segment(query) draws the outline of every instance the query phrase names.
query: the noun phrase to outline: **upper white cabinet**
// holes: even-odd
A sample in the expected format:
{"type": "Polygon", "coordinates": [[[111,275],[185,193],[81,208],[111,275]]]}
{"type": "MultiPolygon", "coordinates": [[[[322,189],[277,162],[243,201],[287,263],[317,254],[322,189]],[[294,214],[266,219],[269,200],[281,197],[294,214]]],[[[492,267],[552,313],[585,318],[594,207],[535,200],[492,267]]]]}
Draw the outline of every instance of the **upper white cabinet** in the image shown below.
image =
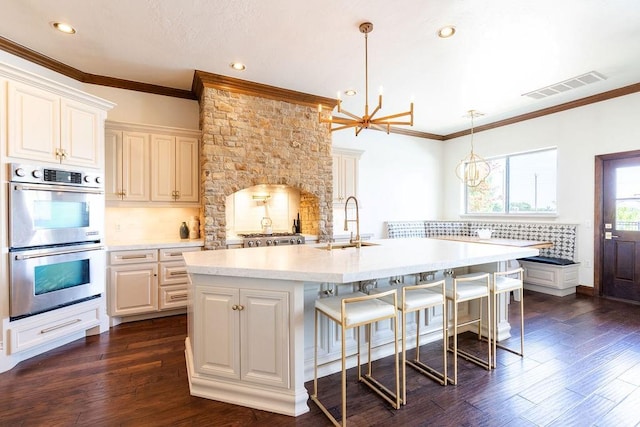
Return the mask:
{"type": "Polygon", "coordinates": [[[8,130],[8,157],[103,169],[103,132],[106,113],[103,107],[61,95],[57,92],[48,89],[10,80],[8,83],[7,98],[8,130]]]}
{"type": "Polygon", "coordinates": [[[149,154],[149,134],[107,129],[105,133],[106,173],[106,200],[148,201],[150,197],[149,154]]]}
{"type": "Polygon", "coordinates": [[[107,201],[179,203],[197,204],[199,200],[199,131],[188,130],[156,126],[110,122],[106,124],[106,197],[107,201]]]}
{"type": "Polygon", "coordinates": [[[151,200],[158,201],[199,202],[199,180],[198,167],[199,161],[198,150],[199,142],[197,138],[154,134],[151,138],[151,200]]]}
{"type": "Polygon", "coordinates": [[[359,159],[363,152],[359,150],[351,150],[339,148],[334,148],[332,153],[333,179],[333,204],[344,204],[346,200],[349,196],[357,196],[358,190],[359,159]]]}

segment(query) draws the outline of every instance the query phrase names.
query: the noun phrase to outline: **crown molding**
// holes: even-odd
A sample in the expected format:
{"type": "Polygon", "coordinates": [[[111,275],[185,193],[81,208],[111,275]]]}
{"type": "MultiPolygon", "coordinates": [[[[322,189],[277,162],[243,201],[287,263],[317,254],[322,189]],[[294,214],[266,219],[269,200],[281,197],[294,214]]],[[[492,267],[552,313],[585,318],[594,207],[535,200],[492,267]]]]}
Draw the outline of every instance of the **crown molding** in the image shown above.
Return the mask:
{"type": "MultiPolygon", "coordinates": [[[[633,93],[640,92],[640,83],[629,85],[598,94],[539,110],[483,125],[474,128],[474,133],[480,132],[517,123],[560,112],[607,100],[618,97],[628,95],[633,93]]],[[[469,129],[449,134],[442,137],[444,141],[471,134],[471,129],[469,129]]]]}
{"type": "Polygon", "coordinates": [[[89,84],[93,84],[154,94],[189,99],[197,99],[191,91],[133,81],[87,73],[72,67],[0,36],[0,49],[21,58],[81,82],[89,84]]]}
{"type": "Polygon", "coordinates": [[[198,99],[200,99],[205,88],[213,88],[252,96],[256,96],[308,106],[316,108],[320,105],[331,110],[338,104],[335,99],[305,93],[249,81],[211,73],[195,70],[192,85],[192,91],[196,94],[198,99]]]}

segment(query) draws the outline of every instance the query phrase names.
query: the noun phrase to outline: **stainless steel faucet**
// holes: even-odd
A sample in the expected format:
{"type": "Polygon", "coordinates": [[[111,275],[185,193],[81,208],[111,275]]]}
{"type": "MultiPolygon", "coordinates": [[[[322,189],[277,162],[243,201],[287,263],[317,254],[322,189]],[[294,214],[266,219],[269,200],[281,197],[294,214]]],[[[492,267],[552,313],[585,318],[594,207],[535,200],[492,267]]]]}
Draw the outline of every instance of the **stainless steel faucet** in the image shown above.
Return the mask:
{"type": "MultiPolygon", "coordinates": [[[[348,226],[348,222],[356,222],[356,232],[355,245],[359,248],[361,244],[360,232],[359,227],[359,212],[358,201],[355,196],[349,196],[346,200],[345,204],[344,221],[344,231],[349,231],[348,226]],[[356,219],[352,220],[348,219],[347,207],[351,198],[355,202],[356,214],[356,219]]],[[[353,233],[351,233],[350,244],[354,243],[353,237],[353,233]]]]}

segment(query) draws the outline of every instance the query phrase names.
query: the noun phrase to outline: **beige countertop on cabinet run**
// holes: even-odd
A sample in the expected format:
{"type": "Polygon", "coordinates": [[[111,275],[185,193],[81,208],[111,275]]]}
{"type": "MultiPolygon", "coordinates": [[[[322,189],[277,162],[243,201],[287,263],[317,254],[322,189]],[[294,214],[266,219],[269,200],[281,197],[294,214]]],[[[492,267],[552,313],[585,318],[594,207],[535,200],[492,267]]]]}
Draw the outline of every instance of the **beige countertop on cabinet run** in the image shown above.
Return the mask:
{"type": "Polygon", "coordinates": [[[105,245],[107,251],[126,250],[162,249],[165,248],[194,247],[204,247],[204,239],[143,239],[145,240],[127,241],[123,241],[107,240],[105,245]]]}

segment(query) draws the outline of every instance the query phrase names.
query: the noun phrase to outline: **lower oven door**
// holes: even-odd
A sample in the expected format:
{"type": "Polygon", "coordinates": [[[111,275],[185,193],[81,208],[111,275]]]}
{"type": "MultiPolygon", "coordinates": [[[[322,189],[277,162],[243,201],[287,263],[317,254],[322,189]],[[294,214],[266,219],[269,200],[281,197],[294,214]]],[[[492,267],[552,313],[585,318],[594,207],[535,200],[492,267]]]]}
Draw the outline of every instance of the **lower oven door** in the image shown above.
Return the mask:
{"type": "Polygon", "coordinates": [[[104,247],[98,244],[90,244],[16,251],[10,252],[10,319],[14,319],[28,316],[100,296],[105,286],[105,252],[104,247]]]}

